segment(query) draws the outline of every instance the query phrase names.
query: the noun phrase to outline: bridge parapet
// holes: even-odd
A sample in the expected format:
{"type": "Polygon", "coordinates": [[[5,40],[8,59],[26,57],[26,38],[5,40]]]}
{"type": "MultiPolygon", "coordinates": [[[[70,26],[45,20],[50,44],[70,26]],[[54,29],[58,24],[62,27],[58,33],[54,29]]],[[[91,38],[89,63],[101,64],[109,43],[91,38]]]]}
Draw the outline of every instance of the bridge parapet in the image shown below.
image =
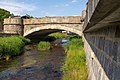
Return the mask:
{"type": "Polygon", "coordinates": [[[21,24],[22,24],[22,19],[20,18],[5,18],[4,21],[4,25],[13,25],[11,24],[15,25],[16,24],[17,25],[18,23],[18,25],[21,24]]]}
{"type": "Polygon", "coordinates": [[[84,24],[84,28],[83,31],[86,32],[93,31],[93,30],[102,28],[102,27],[110,25],[110,24],[119,23],[119,19],[120,13],[119,15],[120,9],[120,1],[118,0],[108,0],[110,1],[104,0],[89,0],[87,6],[86,16],[84,24]]]}
{"type": "Polygon", "coordinates": [[[54,24],[52,23],[56,24],[54,23],[59,24],[63,24],[61,23],[66,24],[64,23],[69,24],[73,24],[71,23],[76,24],[74,23],[78,24],[83,22],[80,22],[84,19],[83,18],[79,16],[70,16],[66,17],[62,16],[64,17],[60,16],[62,17],[48,17],[38,18],[24,19],[23,21],[25,25],[29,24],[27,25],[32,24],[54,24]]]}

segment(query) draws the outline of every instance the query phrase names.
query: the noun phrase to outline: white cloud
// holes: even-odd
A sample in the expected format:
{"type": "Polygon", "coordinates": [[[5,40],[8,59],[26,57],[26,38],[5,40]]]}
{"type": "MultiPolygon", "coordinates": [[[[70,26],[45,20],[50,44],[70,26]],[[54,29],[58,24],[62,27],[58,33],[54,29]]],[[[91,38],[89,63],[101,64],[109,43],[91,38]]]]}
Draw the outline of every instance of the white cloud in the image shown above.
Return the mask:
{"type": "Polygon", "coordinates": [[[73,3],[77,2],[77,0],[72,0],[72,4],[73,3]]]}
{"type": "Polygon", "coordinates": [[[19,2],[21,3],[14,1],[16,0],[0,0],[0,8],[6,9],[7,10],[16,15],[21,15],[23,13],[28,11],[32,11],[36,9],[36,7],[35,6],[31,4],[27,4],[23,2],[19,2]]]}

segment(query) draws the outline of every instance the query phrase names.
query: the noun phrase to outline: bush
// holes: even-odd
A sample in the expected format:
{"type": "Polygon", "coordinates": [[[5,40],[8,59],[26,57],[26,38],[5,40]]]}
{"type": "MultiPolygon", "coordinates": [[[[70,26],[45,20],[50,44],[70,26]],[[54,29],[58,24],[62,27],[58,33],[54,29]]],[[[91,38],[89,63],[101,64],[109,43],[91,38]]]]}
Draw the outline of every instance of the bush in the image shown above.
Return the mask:
{"type": "Polygon", "coordinates": [[[48,42],[43,41],[39,42],[39,43],[37,47],[38,47],[38,50],[48,50],[52,47],[50,47],[50,43],[48,42]]]}
{"type": "Polygon", "coordinates": [[[17,36],[12,36],[10,37],[0,37],[0,56],[2,57],[6,57],[4,58],[9,59],[9,57],[19,55],[20,54],[22,49],[24,46],[26,42],[23,41],[24,37],[23,40],[21,36],[21,38],[17,36]]]}

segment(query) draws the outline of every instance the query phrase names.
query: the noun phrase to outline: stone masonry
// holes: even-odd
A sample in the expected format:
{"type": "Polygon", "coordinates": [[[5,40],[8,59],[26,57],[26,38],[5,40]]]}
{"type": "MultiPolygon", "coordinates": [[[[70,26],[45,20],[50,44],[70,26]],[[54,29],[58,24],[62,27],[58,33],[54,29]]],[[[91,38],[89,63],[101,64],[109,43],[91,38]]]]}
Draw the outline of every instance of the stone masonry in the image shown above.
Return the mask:
{"type": "Polygon", "coordinates": [[[25,36],[29,35],[35,32],[37,32],[41,30],[50,29],[54,29],[63,30],[70,31],[77,34],[82,35],[82,34],[83,18],[79,16],[69,16],[63,17],[65,16],[61,16],[57,17],[50,17],[34,18],[27,19],[15,18],[8,18],[4,19],[4,33],[8,33],[19,34],[25,36]]]}
{"type": "Polygon", "coordinates": [[[93,80],[120,80],[120,31],[119,33],[120,29],[120,25],[115,25],[113,26],[107,27],[90,33],[86,33],[85,35],[87,42],[85,40],[85,50],[87,54],[87,59],[89,67],[93,68],[89,70],[92,70],[90,71],[91,73],[89,77],[94,77],[95,75],[95,79],[93,80]],[[91,48],[91,52],[90,50],[91,48]]]}
{"type": "Polygon", "coordinates": [[[83,36],[85,52],[86,52],[87,63],[89,72],[89,80],[120,80],[120,1],[118,0],[88,0],[85,21],[84,20],[83,32],[84,36],[83,36]]]}
{"type": "Polygon", "coordinates": [[[21,18],[8,18],[4,19],[4,33],[13,34],[22,34],[23,32],[23,23],[21,18]]]}

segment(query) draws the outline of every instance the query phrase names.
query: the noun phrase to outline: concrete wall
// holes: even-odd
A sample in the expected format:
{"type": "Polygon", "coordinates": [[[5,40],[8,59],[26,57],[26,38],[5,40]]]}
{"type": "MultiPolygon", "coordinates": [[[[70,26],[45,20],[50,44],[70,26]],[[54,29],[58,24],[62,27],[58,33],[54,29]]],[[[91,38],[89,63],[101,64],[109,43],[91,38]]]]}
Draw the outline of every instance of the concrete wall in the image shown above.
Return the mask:
{"type": "Polygon", "coordinates": [[[84,42],[85,40],[85,49],[87,56],[88,67],[90,72],[89,77],[90,80],[109,80],[107,79],[112,80],[120,80],[120,24],[115,24],[117,25],[110,25],[112,26],[102,28],[98,30],[87,33],[84,33],[85,37],[84,42]]]}

